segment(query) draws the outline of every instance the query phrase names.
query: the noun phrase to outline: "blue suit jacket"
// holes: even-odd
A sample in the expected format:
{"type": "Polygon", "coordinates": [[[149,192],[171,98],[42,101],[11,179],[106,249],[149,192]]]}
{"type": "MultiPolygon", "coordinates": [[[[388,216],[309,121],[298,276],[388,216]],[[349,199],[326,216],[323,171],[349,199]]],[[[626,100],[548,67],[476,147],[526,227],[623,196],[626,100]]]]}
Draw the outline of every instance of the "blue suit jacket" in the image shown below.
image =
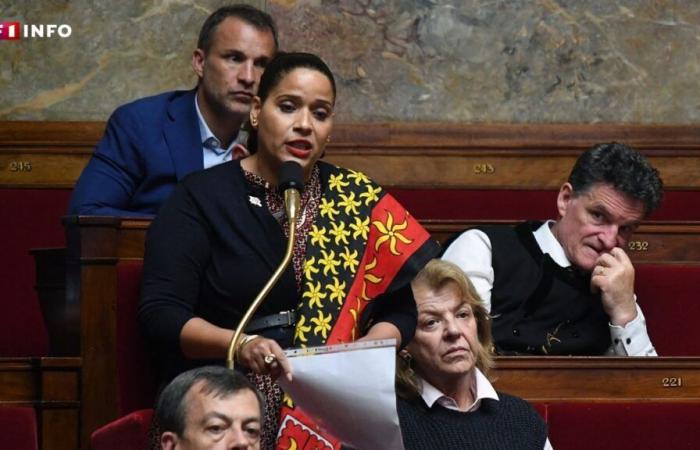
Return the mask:
{"type": "Polygon", "coordinates": [[[178,181],[191,172],[203,169],[203,153],[195,104],[195,90],[187,91],[173,91],[141,99],[119,107],[109,119],[105,132],[89,162],[79,178],[72,196],[68,213],[85,215],[153,216],[171,193],[178,181]]]}

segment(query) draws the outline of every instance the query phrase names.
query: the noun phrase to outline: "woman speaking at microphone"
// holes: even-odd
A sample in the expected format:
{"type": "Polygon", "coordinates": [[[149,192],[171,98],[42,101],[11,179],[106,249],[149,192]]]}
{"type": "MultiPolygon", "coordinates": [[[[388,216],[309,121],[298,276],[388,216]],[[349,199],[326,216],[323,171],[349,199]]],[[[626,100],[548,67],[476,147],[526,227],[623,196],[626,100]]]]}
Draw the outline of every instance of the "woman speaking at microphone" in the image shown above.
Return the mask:
{"type": "MultiPolygon", "coordinates": [[[[280,375],[291,377],[291,368],[282,349],[349,342],[358,339],[396,339],[399,344],[410,341],[415,330],[416,311],[409,283],[422,266],[439,252],[436,242],[394,198],[360,172],[341,168],[320,161],[332,132],[337,87],[331,71],[319,57],[305,53],[285,53],[272,60],[262,76],[257,96],[252,99],[250,118],[253,156],[189,175],[160,210],[149,230],[146,243],[143,287],[139,315],[142,328],[159,359],[163,381],[192,366],[223,361],[234,331],[246,310],[283,259],[288,230],[283,199],[277,189],[280,168],[285,161],[295,161],[302,167],[304,182],[291,263],[258,310],[235,350],[238,366],[247,369],[267,399],[266,422],[273,426],[263,435],[263,448],[272,448],[278,425],[288,414],[305,423],[289,403],[282,407],[282,393],[273,380],[280,375]]],[[[313,434],[312,426],[295,428],[313,434]]],[[[330,447],[340,446],[329,438],[330,447]]]]}

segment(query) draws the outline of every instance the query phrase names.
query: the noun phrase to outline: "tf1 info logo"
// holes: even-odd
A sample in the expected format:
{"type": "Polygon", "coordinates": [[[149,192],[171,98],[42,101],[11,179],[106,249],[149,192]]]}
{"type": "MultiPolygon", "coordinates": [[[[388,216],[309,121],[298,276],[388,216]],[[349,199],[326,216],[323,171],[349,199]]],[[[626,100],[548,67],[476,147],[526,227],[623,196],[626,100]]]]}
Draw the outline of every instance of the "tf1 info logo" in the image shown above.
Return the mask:
{"type": "Polygon", "coordinates": [[[18,40],[22,38],[50,38],[54,37],[67,38],[72,34],[72,29],[69,25],[65,24],[58,25],[54,24],[25,24],[23,25],[19,22],[0,22],[0,40],[18,40]]]}

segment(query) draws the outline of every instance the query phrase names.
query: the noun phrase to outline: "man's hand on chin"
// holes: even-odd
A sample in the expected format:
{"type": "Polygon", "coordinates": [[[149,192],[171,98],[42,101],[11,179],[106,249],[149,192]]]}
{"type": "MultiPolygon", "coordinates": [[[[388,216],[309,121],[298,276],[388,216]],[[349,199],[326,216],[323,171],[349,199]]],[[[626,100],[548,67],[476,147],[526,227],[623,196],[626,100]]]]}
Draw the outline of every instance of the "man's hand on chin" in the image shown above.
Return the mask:
{"type": "Polygon", "coordinates": [[[604,253],[597,259],[596,264],[592,272],[591,283],[591,292],[600,292],[604,309],[610,318],[611,324],[623,327],[637,316],[634,292],[634,268],[629,258],[621,248],[615,247],[608,253],[604,253]]]}

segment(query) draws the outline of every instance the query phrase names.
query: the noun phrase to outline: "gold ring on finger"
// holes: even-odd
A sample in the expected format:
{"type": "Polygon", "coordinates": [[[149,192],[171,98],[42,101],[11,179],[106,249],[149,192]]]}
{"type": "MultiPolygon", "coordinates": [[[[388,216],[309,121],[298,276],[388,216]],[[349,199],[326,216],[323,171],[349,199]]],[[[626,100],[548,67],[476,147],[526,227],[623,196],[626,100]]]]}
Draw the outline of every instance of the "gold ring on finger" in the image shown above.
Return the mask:
{"type": "Polygon", "coordinates": [[[269,354],[265,356],[264,359],[265,364],[270,365],[276,360],[276,356],[273,354],[269,354]]]}

